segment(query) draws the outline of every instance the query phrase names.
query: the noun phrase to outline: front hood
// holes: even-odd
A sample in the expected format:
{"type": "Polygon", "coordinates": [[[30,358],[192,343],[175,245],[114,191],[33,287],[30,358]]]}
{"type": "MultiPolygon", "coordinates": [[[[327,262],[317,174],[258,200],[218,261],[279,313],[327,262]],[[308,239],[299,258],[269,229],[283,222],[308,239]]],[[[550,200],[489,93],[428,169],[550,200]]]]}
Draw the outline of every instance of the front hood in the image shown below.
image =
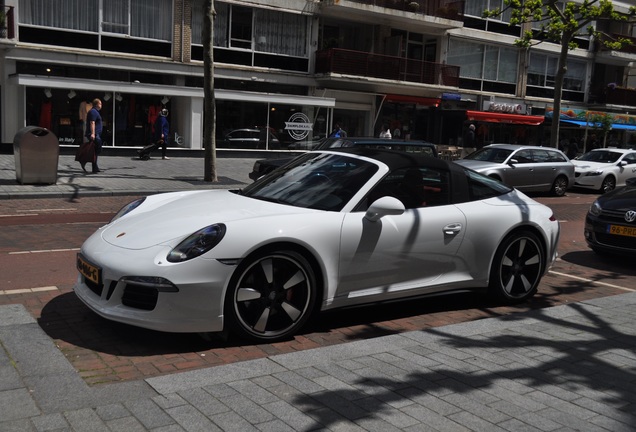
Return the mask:
{"type": "Polygon", "coordinates": [[[461,159],[454,162],[458,164],[475,171],[486,170],[495,166],[499,165],[501,164],[485,161],[466,159],[461,159]]]}
{"type": "Polygon", "coordinates": [[[631,187],[621,187],[599,197],[597,201],[603,209],[612,210],[636,210],[636,187],[631,187]]]}
{"type": "MultiPolygon", "coordinates": [[[[104,241],[119,247],[131,249],[142,249],[161,244],[179,242],[189,235],[204,227],[217,223],[229,223],[236,220],[261,218],[274,215],[285,215],[317,212],[314,210],[273,203],[242,196],[225,190],[210,190],[163,194],[148,197],[142,205],[129,214],[102,228],[101,235],[104,241]]],[[[260,223],[256,219],[254,223],[260,223]]]]}
{"type": "Polygon", "coordinates": [[[582,172],[593,171],[601,169],[605,169],[614,166],[614,164],[603,163],[595,162],[583,161],[574,160],[570,161],[575,165],[575,171],[582,172]]]}

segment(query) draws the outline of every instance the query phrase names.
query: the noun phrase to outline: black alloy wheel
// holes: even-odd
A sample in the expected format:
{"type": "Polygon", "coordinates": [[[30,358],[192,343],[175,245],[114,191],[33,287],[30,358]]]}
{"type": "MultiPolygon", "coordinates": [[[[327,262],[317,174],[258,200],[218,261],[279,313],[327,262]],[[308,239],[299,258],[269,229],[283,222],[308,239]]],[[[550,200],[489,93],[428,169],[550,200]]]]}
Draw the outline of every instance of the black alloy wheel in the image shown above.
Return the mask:
{"type": "Polygon", "coordinates": [[[490,292],[499,299],[507,303],[514,303],[523,301],[531,297],[535,294],[543,272],[544,261],[544,253],[541,243],[535,234],[524,230],[512,234],[505,239],[499,247],[494,258],[490,276],[490,292]]]}
{"type": "Polygon", "coordinates": [[[240,266],[229,288],[226,298],[226,311],[233,329],[239,336],[259,342],[271,342],[288,338],[294,335],[309,318],[313,311],[317,293],[316,278],[309,262],[299,253],[289,250],[284,250],[262,254],[251,259],[240,266]]]}

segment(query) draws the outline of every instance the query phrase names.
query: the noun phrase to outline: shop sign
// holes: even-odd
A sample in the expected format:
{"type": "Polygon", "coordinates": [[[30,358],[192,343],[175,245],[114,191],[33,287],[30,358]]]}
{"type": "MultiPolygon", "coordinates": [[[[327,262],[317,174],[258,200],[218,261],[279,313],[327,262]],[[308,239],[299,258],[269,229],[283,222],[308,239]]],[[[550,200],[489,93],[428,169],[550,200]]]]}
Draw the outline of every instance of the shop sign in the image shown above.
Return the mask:
{"type": "MultiPolygon", "coordinates": [[[[627,114],[608,113],[608,112],[591,111],[580,109],[562,109],[560,112],[559,118],[563,120],[570,120],[585,121],[596,116],[608,116],[610,120],[613,124],[630,125],[636,125],[636,116],[627,114]]],[[[547,107],[546,110],[545,116],[552,119],[554,115],[554,107],[547,107]]]]}
{"type": "Polygon", "coordinates": [[[484,102],[485,107],[484,111],[498,112],[502,113],[517,114],[526,114],[524,104],[504,103],[492,101],[484,102]]]}
{"type": "Polygon", "coordinates": [[[306,138],[313,129],[313,125],[307,115],[303,113],[294,113],[285,124],[285,129],[294,140],[302,140],[306,138]]]}
{"type": "Polygon", "coordinates": [[[461,100],[461,94],[455,93],[442,93],[441,98],[443,100],[452,100],[457,101],[461,100]]]}

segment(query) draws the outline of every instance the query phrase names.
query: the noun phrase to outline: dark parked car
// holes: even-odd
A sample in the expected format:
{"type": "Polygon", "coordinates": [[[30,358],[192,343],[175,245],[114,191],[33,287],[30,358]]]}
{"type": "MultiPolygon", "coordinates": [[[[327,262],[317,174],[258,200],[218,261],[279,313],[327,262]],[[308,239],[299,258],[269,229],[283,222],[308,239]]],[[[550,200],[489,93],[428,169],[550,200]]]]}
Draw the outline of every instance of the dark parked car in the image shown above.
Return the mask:
{"type": "Polygon", "coordinates": [[[546,147],[504,144],[491,144],[470,154],[463,159],[454,162],[498,180],[509,186],[514,187],[524,192],[549,192],[557,196],[563,196],[568,188],[574,185],[575,171],[573,164],[564,153],[557,149],[546,147]]]}
{"type": "Polygon", "coordinates": [[[626,186],[615,189],[598,197],[587,212],[584,234],[588,246],[598,254],[631,255],[636,257],[636,177],[626,180],[626,186]]]}
{"type": "Polygon", "coordinates": [[[234,130],[225,135],[222,146],[226,148],[249,149],[264,149],[268,148],[273,149],[280,149],[280,143],[277,137],[270,131],[268,138],[266,128],[245,128],[234,130]]]}
{"type": "MultiPolygon", "coordinates": [[[[363,147],[387,149],[400,151],[434,157],[438,157],[437,151],[435,145],[431,143],[423,141],[412,141],[366,137],[352,137],[334,138],[325,138],[312,150],[322,150],[331,148],[354,147],[363,147]]],[[[253,171],[249,173],[249,177],[254,181],[293,160],[297,156],[263,159],[254,162],[253,171]]]]}

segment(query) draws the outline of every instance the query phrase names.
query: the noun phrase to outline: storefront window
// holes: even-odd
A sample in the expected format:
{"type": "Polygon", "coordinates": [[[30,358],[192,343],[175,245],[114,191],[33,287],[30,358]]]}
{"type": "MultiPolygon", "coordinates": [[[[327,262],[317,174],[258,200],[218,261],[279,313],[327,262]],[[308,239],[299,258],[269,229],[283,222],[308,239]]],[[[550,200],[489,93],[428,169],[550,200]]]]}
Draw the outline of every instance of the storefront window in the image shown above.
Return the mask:
{"type": "Polygon", "coordinates": [[[251,149],[265,149],[269,150],[288,149],[291,144],[314,140],[326,135],[326,128],[327,108],[281,104],[272,104],[242,101],[217,100],[217,135],[216,139],[217,147],[222,148],[251,149]]]}
{"type": "Polygon", "coordinates": [[[84,122],[87,112],[91,109],[93,99],[98,98],[102,100],[102,108],[100,112],[103,122],[102,140],[105,146],[143,146],[149,144],[152,138],[152,125],[162,107],[161,97],[144,95],[112,93],[99,93],[76,90],[39,88],[30,87],[26,92],[27,107],[26,114],[26,125],[43,127],[52,131],[61,145],[80,145],[84,132],[84,122]]]}

